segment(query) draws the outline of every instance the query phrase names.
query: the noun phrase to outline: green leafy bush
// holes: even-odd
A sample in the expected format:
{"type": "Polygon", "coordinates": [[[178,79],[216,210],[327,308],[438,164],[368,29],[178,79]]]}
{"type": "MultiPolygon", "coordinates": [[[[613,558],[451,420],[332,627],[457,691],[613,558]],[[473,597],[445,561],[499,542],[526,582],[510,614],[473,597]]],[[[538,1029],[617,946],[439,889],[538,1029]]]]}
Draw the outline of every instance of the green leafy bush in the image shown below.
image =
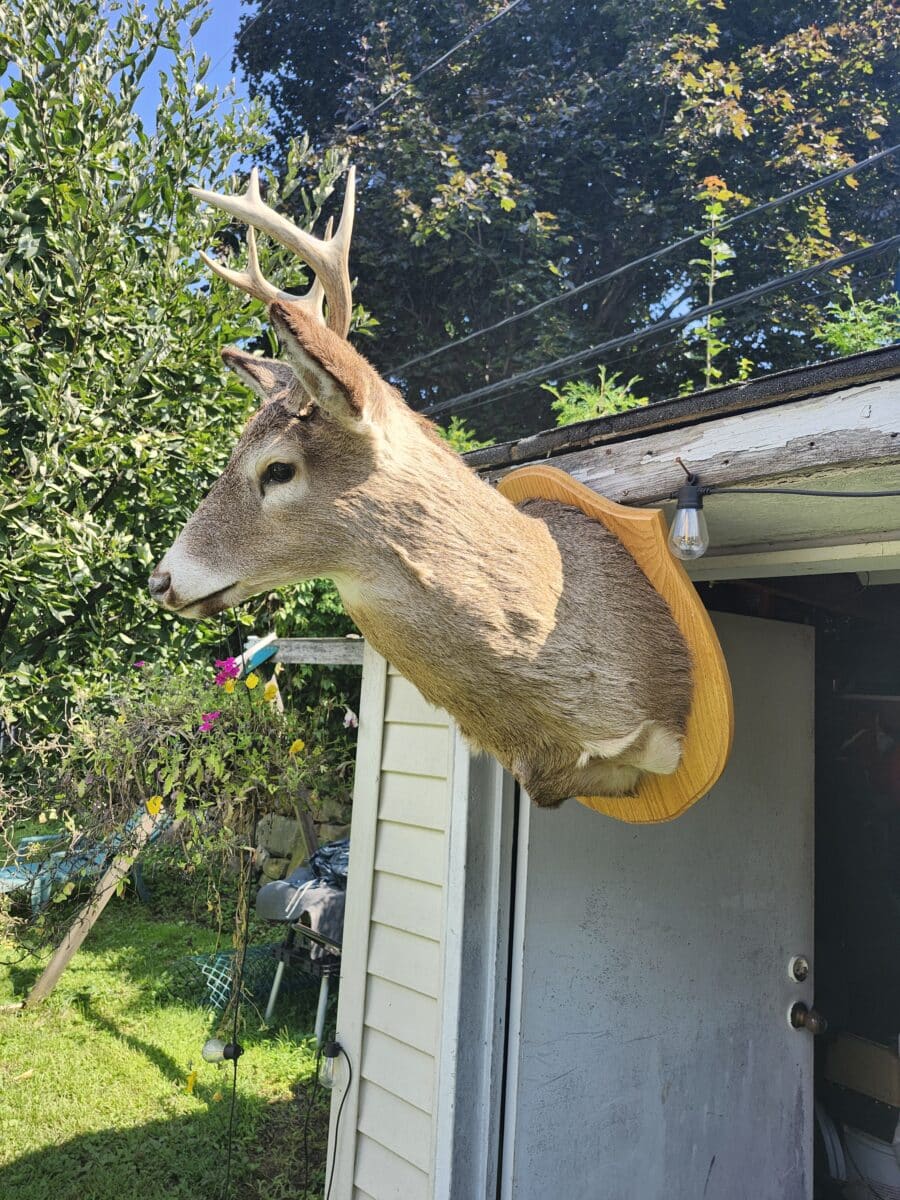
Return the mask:
{"type": "MultiPolygon", "coordinates": [[[[233,658],[218,662],[215,677],[210,669],[173,670],[165,664],[140,664],[105,697],[84,696],[61,731],[25,749],[27,781],[5,788],[0,809],[0,837],[10,858],[18,838],[27,832],[54,831],[90,846],[122,832],[145,806],[153,813],[164,810],[175,822],[176,836],[163,838],[148,853],[150,857],[191,877],[202,896],[221,915],[221,894],[229,889],[234,855],[249,844],[255,819],[269,812],[297,818],[304,810],[317,820],[347,806],[352,786],[355,718],[345,722],[344,706],[332,698],[302,709],[280,708],[279,667],[268,683],[258,672],[238,680],[233,658]]],[[[48,937],[46,918],[31,930],[40,943],[48,937]]],[[[55,898],[63,900],[73,889],[68,884],[55,898]]],[[[68,918],[54,912],[53,923],[68,918]]]]}
{"type": "Polygon", "coordinates": [[[494,444],[494,439],[480,440],[476,434],[460,416],[453,415],[446,426],[437,426],[438,432],[458,454],[462,454],[489,446],[494,444]]]}
{"type": "Polygon", "coordinates": [[[547,384],[541,386],[554,397],[551,407],[555,415],[557,426],[564,426],[579,422],[616,414],[648,405],[648,398],[636,395],[634,390],[641,381],[640,376],[634,376],[625,383],[620,383],[621,374],[617,372],[609,373],[604,365],[598,369],[598,384],[583,379],[566,381],[560,388],[547,384]]]}
{"type": "Polygon", "coordinates": [[[829,316],[815,329],[819,339],[841,356],[875,349],[892,343],[900,339],[900,298],[895,294],[883,300],[856,300],[850,283],[845,288],[846,305],[836,302],[829,303],[826,310],[829,316]]]}
{"type": "MultiPolygon", "coordinates": [[[[83,0],[10,0],[0,8],[0,261],[5,277],[0,306],[0,718],[30,737],[53,729],[76,688],[99,691],[134,653],[173,662],[187,653],[188,627],[161,613],[146,597],[146,576],[222,467],[251,407],[251,398],[219,361],[220,346],[264,337],[263,308],[214,278],[197,259],[198,247],[226,256],[240,250],[240,234],[187,194],[189,183],[233,191],[241,182],[230,174],[237,156],[256,157],[267,141],[261,105],[241,106],[205,81],[209,61],[197,59],[188,39],[209,15],[203,0],[166,0],[149,9],[132,0],[105,7],[83,0]],[[153,129],[138,116],[138,97],[152,78],[160,91],[153,129]]],[[[311,223],[326,203],[342,165],[334,155],[322,155],[320,170],[306,164],[304,145],[291,148],[282,184],[311,223]],[[317,181],[308,193],[296,187],[299,172],[317,181]]],[[[288,254],[264,246],[264,268],[282,287],[296,287],[304,278],[288,254]]],[[[199,646],[218,641],[219,630],[209,624],[199,630],[199,646]]]]}
{"type": "Polygon", "coordinates": [[[327,796],[347,796],[353,749],[332,702],[304,711],[280,709],[277,676],[266,682],[258,672],[237,680],[233,658],[220,662],[215,680],[210,673],[170,671],[165,665],[141,666],[114,698],[112,714],[89,702],[72,718],[57,775],[56,805],[102,824],[120,826],[145,803],[163,805],[176,820],[188,822],[182,845],[195,853],[212,828],[231,838],[235,831],[248,829],[244,814],[251,810],[295,815],[304,804],[315,814],[327,796]]]}

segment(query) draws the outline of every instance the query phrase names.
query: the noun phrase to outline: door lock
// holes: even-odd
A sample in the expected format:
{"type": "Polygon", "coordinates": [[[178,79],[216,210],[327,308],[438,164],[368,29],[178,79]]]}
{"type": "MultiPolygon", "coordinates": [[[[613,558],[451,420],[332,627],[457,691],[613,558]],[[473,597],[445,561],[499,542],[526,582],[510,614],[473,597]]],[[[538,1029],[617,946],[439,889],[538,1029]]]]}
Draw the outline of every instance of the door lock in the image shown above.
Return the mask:
{"type": "Polygon", "coordinates": [[[789,1014],[789,1023],[795,1029],[805,1029],[813,1035],[820,1035],[825,1033],[828,1027],[828,1023],[825,1017],[815,1009],[811,1009],[805,1004],[800,1001],[792,1005],[789,1014]]]}
{"type": "Polygon", "coordinates": [[[792,957],[789,963],[789,974],[791,979],[795,982],[800,983],[805,982],[809,975],[810,971],[810,966],[809,961],[804,955],[797,955],[792,957]]]}

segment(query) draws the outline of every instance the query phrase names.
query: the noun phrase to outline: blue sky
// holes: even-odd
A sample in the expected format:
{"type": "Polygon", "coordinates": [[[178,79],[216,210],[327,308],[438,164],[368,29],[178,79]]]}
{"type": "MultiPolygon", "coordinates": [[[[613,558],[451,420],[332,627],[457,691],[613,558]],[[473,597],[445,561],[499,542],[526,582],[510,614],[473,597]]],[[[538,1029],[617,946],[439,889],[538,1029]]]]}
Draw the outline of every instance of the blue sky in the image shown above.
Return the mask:
{"type": "MultiPolygon", "coordinates": [[[[210,0],[212,14],[194,38],[199,57],[205,54],[209,55],[212,65],[204,82],[210,85],[224,85],[232,78],[231,62],[235,38],[243,6],[239,0],[210,0]]],[[[152,72],[136,110],[146,125],[153,126],[158,97],[156,85],[156,72],[152,72]]],[[[239,74],[237,78],[237,95],[247,94],[239,74]]]]}

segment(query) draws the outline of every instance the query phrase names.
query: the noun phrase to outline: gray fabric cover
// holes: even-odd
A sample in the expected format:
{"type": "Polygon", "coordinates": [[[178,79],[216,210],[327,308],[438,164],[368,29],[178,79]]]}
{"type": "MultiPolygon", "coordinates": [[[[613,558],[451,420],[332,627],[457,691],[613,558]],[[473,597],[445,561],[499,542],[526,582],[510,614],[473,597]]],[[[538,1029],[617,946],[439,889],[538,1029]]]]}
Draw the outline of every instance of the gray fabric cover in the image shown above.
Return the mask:
{"type": "MultiPolygon", "coordinates": [[[[256,914],[266,920],[302,923],[321,936],[341,946],[346,893],[343,888],[316,878],[307,867],[300,867],[286,880],[274,881],[260,888],[256,900],[256,914]]],[[[313,942],[310,949],[310,957],[315,960],[324,957],[327,951],[313,942]]]]}

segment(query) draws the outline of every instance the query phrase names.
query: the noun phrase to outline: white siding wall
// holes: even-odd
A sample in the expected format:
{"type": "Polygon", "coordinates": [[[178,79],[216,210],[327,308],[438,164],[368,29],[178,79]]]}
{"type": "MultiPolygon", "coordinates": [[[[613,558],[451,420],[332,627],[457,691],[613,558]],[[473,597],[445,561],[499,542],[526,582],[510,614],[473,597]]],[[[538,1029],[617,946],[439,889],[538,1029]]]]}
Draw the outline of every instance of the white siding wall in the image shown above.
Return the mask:
{"type": "Polygon", "coordinates": [[[337,1038],[350,1056],[354,1075],[348,1091],[345,1072],[332,1100],[331,1143],[335,1175],[331,1200],[430,1200],[432,1194],[436,1062],[439,1040],[444,890],[447,854],[445,841],[451,784],[451,727],[447,714],[428,705],[417,690],[367,647],[364,668],[337,1038]],[[336,1113],[346,1090],[346,1099],[335,1146],[336,1113]]]}

